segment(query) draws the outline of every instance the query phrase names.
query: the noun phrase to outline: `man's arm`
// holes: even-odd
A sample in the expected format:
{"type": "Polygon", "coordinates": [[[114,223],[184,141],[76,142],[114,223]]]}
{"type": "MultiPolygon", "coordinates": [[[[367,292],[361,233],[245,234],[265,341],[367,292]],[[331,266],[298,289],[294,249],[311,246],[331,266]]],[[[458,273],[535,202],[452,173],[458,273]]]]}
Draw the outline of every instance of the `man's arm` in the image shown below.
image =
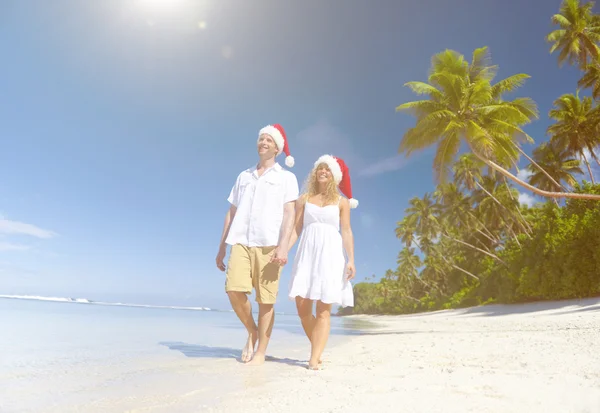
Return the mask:
{"type": "Polygon", "coordinates": [[[303,227],[303,219],[305,204],[305,197],[303,196],[296,201],[295,215],[295,221],[288,244],[288,249],[287,247],[288,254],[291,249],[294,245],[298,239],[302,231],[303,227]]]}
{"type": "Polygon", "coordinates": [[[226,254],[226,242],[232,222],[235,216],[239,202],[239,188],[242,173],[236,179],[236,181],[230,192],[228,199],[227,199],[230,204],[230,207],[227,212],[225,218],[217,255],[216,260],[216,265],[221,271],[225,271],[224,259],[226,254]]]}
{"type": "Polygon", "coordinates": [[[229,232],[231,225],[232,222],[235,216],[237,210],[237,206],[231,205],[227,212],[225,218],[222,234],[220,242],[220,247],[218,248],[222,248],[226,247],[226,242],[225,242],[229,232]]]}
{"type": "Polygon", "coordinates": [[[225,217],[223,229],[216,261],[217,266],[221,271],[225,270],[224,260],[226,253],[226,249],[227,245],[225,241],[226,241],[231,225],[237,210],[237,206],[231,205],[227,212],[225,217]]]}
{"type": "Polygon", "coordinates": [[[282,224],[280,231],[280,235],[279,239],[278,246],[282,253],[287,253],[291,233],[294,226],[295,220],[295,201],[290,201],[292,202],[287,202],[284,206],[284,210],[282,224]]]}
{"type": "Polygon", "coordinates": [[[288,173],[287,175],[286,190],[284,198],[285,202],[283,207],[284,209],[282,223],[280,231],[278,244],[276,252],[273,256],[273,261],[277,262],[281,265],[285,265],[287,262],[288,247],[291,234],[293,229],[296,216],[295,215],[295,205],[299,195],[298,183],[294,174],[288,173]]]}

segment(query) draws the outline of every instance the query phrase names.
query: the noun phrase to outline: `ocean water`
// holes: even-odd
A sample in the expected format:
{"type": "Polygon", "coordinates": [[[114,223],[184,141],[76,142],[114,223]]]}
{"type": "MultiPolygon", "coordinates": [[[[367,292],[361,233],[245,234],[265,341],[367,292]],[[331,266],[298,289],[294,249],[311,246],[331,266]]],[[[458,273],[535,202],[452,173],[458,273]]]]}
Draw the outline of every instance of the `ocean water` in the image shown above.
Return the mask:
{"type": "MultiPolygon", "coordinates": [[[[193,400],[196,407],[207,406],[245,386],[254,386],[273,380],[279,365],[303,367],[308,359],[310,348],[296,315],[277,314],[268,353],[271,357],[265,368],[251,368],[240,363],[239,359],[247,334],[235,314],[229,311],[211,311],[198,309],[181,309],[99,304],[0,298],[0,412],[72,412],[171,411],[169,406],[181,405],[182,400],[193,400]]],[[[340,317],[332,317],[332,332],[328,345],[328,351],[366,327],[340,317]]]]}

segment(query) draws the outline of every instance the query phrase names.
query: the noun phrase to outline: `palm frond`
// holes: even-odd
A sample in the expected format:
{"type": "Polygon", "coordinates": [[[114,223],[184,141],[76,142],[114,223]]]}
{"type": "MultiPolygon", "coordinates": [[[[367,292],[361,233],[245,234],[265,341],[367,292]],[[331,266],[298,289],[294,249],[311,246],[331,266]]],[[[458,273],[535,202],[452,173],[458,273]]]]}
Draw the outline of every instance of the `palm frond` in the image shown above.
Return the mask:
{"type": "Polygon", "coordinates": [[[451,165],[460,147],[460,138],[457,130],[450,133],[446,134],[443,140],[439,143],[434,160],[434,166],[436,174],[436,181],[444,183],[451,165]]]}
{"type": "Polygon", "coordinates": [[[523,74],[517,74],[501,80],[492,86],[492,98],[496,99],[500,98],[503,94],[512,92],[518,88],[524,85],[525,81],[531,77],[527,74],[521,73],[523,74]]]}
{"type": "Polygon", "coordinates": [[[410,81],[403,85],[409,87],[412,91],[418,95],[429,95],[437,97],[441,97],[442,93],[434,86],[424,82],[416,81],[410,81]]]}

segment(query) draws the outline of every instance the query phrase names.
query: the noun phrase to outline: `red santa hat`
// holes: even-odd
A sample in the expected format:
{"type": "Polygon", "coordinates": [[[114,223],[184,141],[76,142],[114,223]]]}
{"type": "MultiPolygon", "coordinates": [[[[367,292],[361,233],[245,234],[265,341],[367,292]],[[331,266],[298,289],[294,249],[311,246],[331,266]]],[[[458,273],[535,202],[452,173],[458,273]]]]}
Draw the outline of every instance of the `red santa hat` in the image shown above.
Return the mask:
{"type": "Polygon", "coordinates": [[[341,158],[338,158],[331,155],[322,155],[314,164],[314,171],[320,165],[324,163],[328,166],[333,176],[334,180],[343,194],[349,199],[350,207],[355,209],[358,205],[358,201],[352,197],[352,192],[349,168],[341,158]]]}
{"type": "Polygon", "coordinates": [[[278,149],[278,155],[284,152],[286,155],[285,164],[290,168],[294,166],[295,160],[290,154],[288,143],[285,132],[283,128],[280,124],[275,124],[271,125],[268,125],[259,130],[259,139],[262,134],[267,134],[271,136],[275,142],[278,149]]]}

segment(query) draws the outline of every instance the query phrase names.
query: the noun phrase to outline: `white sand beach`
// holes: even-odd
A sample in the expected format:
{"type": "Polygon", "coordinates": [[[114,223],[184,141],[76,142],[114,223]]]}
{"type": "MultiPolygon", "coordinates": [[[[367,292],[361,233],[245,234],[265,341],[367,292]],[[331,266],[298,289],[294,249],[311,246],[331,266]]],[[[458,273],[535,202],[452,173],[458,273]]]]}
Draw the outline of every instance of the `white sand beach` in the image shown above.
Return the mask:
{"type": "MultiPolygon", "coordinates": [[[[245,390],[229,396],[216,407],[205,407],[194,411],[227,412],[406,412],[417,413],[454,412],[501,413],[522,412],[559,413],[600,413],[600,299],[506,306],[498,305],[406,316],[358,316],[354,318],[376,321],[381,327],[367,334],[353,337],[350,341],[327,350],[325,368],[317,372],[305,370],[304,363],[269,363],[258,369],[240,365],[239,369],[247,384],[245,390]]],[[[192,411],[194,404],[190,398],[173,411],[192,411]]],[[[298,356],[282,353],[272,355],[293,358],[298,356]]]]}
{"type": "Polygon", "coordinates": [[[270,360],[261,367],[248,367],[238,360],[245,332],[236,326],[238,321],[228,313],[201,313],[44,303],[6,302],[0,318],[6,333],[0,365],[0,411],[9,413],[40,412],[158,413],[235,412],[361,412],[461,413],[465,412],[490,413],[600,413],[600,303],[600,299],[507,306],[498,305],[405,316],[355,316],[335,319],[336,332],[326,350],[323,371],[308,371],[309,342],[299,333],[295,316],[280,316],[269,349],[270,360]],[[342,321],[349,336],[339,334],[342,321]],[[359,331],[356,324],[371,324],[359,331]]]}

